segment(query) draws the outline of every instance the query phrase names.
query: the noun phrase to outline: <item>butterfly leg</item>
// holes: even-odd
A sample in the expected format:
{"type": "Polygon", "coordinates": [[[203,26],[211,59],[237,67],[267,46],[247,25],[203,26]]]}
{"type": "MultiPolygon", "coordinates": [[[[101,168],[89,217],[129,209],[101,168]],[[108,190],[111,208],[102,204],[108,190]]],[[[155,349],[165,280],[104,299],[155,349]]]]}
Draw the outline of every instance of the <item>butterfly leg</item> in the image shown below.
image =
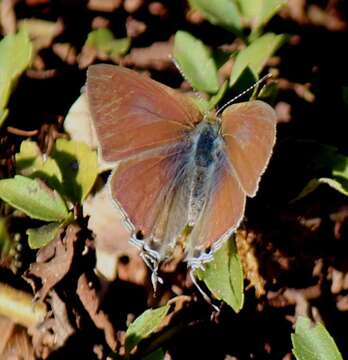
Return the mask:
{"type": "Polygon", "coordinates": [[[133,235],[130,239],[130,243],[139,249],[141,258],[142,258],[145,263],[151,271],[151,280],[154,292],[155,295],[157,290],[157,285],[158,283],[163,284],[163,280],[162,278],[158,276],[158,270],[160,259],[159,261],[158,253],[152,249],[148,248],[143,240],[137,239],[135,235],[133,235]]]}

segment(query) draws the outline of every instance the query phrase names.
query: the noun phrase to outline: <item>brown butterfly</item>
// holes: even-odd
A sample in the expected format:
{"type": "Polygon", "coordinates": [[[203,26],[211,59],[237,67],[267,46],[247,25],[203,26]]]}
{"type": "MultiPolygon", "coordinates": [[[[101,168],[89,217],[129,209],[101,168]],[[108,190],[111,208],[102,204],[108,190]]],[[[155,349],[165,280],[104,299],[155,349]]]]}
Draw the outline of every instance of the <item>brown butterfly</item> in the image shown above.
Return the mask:
{"type": "Polygon", "coordinates": [[[87,77],[87,96],[103,159],[116,165],[109,181],[112,198],[123,214],[126,222],[131,229],[133,242],[138,246],[145,261],[156,273],[159,262],[171,257],[178,240],[186,228],[191,229],[185,243],[186,260],[190,268],[194,268],[211,259],[214,252],[237,228],[244,214],[246,196],[252,197],[256,194],[260,178],[269,161],[275,140],[276,112],[265,102],[255,100],[227,106],[222,112],[221,117],[211,113],[202,113],[192,98],[128,69],[118,66],[100,64],[89,67],[87,77]]]}

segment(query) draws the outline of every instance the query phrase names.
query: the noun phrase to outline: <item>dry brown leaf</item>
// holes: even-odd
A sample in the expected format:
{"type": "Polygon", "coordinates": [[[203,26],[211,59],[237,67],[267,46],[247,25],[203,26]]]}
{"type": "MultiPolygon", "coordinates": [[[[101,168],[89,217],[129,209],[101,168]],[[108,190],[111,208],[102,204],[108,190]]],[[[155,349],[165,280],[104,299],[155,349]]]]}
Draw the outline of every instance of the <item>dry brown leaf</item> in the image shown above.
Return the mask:
{"type": "Polygon", "coordinates": [[[66,305],[59,297],[54,290],[50,292],[50,297],[49,301],[52,310],[50,314],[40,325],[40,327],[31,327],[28,332],[32,335],[35,352],[39,358],[46,358],[53,350],[57,350],[65,344],[67,340],[75,331],[69,320],[66,305]]]}
{"type": "Polygon", "coordinates": [[[138,37],[140,35],[146,31],[147,27],[145,23],[141,21],[139,21],[135,19],[131,16],[129,16],[126,21],[126,23],[127,37],[134,38],[138,37]]]}
{"type": "Polygon", "coordinates": [[[174,67],[171,55],[173,46],[172,42],[169,41],[165,42],[157,42],[153,43],[150,47],[142,48],[133,48],[127,56],[120,60],[120,64],[124,66],[135,66],[139,68],[148,69],[153,69],[158,71],[162,71],[174,67]]]}
{"type": "Polygon", "coordinates": [[[252,246],[250,245],[255,237],[255,233],[243,231],[242,230],[237,232],[236,241],[238,252],[241,258],[242,263],[245,276],[250,282],[250,285],[254,287],[256,292],[256,296],[261,296],[265,294],[265,290],[264,287],[265,281],[262,277],[259,272],[259,265],[252,246]]]}
{"type": "Polygon", "coordinates": [[[14,9],[15,4],[19,1],[17,0],[2,0],[0,3],[0,23],[1,27],[3,30],[3,34],[12,34],[16,32],[16,17],[14,9]]]}
{"type": "Polygon", "coordinates": [[[111,12],[115,10],[119,7],[120,7],[123,1],[124,0],[89,0],[87,6],[90,10],[94,11],[111,12]]]}
{"type": "Polygon", "coordinates": [[[96,327],[103,330],[105,335],[105,340],[112,350],[115,350],[116,346],[116,334],[112,325],[107,315],[100,308],[100,302],[95,290],[95,289],[89,287],[88,281],[86,275],[82,274],[79,278],[78,282],[77,293],[83,305],[90,316],[96,327]]]}
{"type": "Polygon", "coordinates": [[[42,285],[41,289],[36,293],[36,297],[39,301],[43,301],[46,297],[49,291],[60,281],[61,281],[70,269],[74,253],[74,245],[78,238],[77,234],[81,229],[76,225],[72,224],[67,227],[67,229],[63,238],[63,231],[55,240],[45,247],[39,250],[37,256],[37,261],[31,265],[24,278],[33,285],[31,278],[34,277],[41,279],[42,285]]]}
{"type": "Polygon", "coordinates": [[[129,243],[130,234],[124,227],[121,214],[116,208],[111,199],[108,186],[105,186],[93,196],[88,197],[84,204],[84,210],[85,214],[90,216],[88,227],[92,230],[95,235],[96,242],[97,269],[104,277],[110,281],[114,280],[118,269],[118,276],[121,280],[128,281],[141,285],[145,283],[146,273],[145,265],[140,257],[136,248],[129,243]],[[118,264],[118,259],[122,256],[128,256],[129,260],[128,264],[118,264]]]}
{"type": "Polygon", "coordinates": [[[30,340],[25,328],[15,324],[13,321],[5,317],[0,317],[0,331],[1,335],[0,340],[0,354],[1,360],[14,360],[18,359],[25,360],[35,360],[33,348],[30,340]]]}

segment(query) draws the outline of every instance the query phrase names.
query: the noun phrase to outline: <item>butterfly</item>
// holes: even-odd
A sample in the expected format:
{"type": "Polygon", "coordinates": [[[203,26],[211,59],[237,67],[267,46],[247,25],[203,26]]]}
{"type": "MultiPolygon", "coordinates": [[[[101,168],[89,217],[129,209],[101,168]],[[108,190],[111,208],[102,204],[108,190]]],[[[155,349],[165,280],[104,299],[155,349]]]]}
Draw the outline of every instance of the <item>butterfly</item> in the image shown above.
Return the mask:
{"type": "Polygon", "coordinates": [[[141,255],[155,273],[159,264],[163,261],[171,258],[179,238],[187,231],[184,248],[185,258],[190,268],[195,268],[212,259],[212,255],[236,229],[242,220],[247,196],[252,197],[256,194],[261,176],[268,164],[275,141],[276,127],[276,114],[272,107],[264,102],[257,100],[233,104],[225,107],[220,116],[215,112],[203,113],[192,98],[127,68],[106,64],[90,65],[87,74],[86,93],[103,160],[116,165],[108,181],[112,199],[122,213],[126,224],[131,230],[133,243],[141,249],[141,255]]]}

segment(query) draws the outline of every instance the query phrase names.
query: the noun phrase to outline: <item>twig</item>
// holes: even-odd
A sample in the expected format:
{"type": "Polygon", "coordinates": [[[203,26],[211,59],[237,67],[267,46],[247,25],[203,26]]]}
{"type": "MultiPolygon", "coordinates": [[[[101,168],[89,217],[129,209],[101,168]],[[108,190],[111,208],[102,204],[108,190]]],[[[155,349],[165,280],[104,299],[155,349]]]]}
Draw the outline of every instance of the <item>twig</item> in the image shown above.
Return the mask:
{"type": "Polygon", "coordinates": [[[0,283],[0,315],[3,315],[17,323],[27,327],[35,326],[43,320],[46,314],[46,308],[44,304],[40,303],[34,303],[31,295],[27,293],[13,288],[5,284],[0,283]]]}
{"type": "Polygon", "coordinates": [[[14,127],[8,126],[7,128],[7,132],[8,132],[15,135],[26,137],[32,137],[37,135],[38,134],[38,130],[28,130],[30,131],[19,129],[14,127]]]}

